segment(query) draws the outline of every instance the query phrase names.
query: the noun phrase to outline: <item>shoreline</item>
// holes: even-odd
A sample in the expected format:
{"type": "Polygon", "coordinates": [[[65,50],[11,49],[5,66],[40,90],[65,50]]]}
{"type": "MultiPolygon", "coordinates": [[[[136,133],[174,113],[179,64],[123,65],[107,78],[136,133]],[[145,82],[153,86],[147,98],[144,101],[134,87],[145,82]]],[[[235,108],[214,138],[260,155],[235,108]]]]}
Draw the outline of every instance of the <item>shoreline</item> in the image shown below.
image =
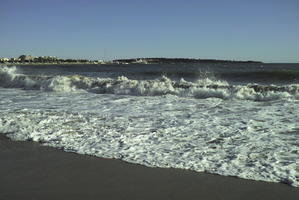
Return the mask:
{"type": "MultiPolygon", "coordinates": [[[[195,63],[185,63],[181,62],[175,63],[116,63],[110,62],[112,63],[106,62],[108,63],[0,63],[0,66],[38,66],[57,65],[61,66],[66,65],[96,65],[100,66],[105,65],[118,65],[122,66],[131,65],[167,65],[186,64],[223,64],[227,65],[228,64],[261,64],[259,63],[238,63],[236,62],[228,63],[223,62],[225,63],[218,62],[220,63],[214,62],[205,62],[199,63],[201,62],[195,63]]],[[[268,64],[266,63],[261,63],[264,64],[268,64]]]]}
{"type": "Polygon", "coordinates": [[[31,66],[36,66],[34,65],[38,66],[51,65],[108,65],[112,63],[0,63],[0,66],[22,66],[26,65],[31,66]]]}
{"type": "Polygon", "coordinates": [[[0,66],[47,66],[56,65],[60,66],[79,65],[95,65],[99,66],[112,65],[118,65],[122,66],[131,65],[167,65],[186,64],[222,64],[226,65],[231,64],[231,65],[242,64],[247,64],[252,65],[260,64],[264,66],[269,65],[277,65],[288,64],[299,65],[299,63],[257,63],[251,62],[253,63],[239,62],[230,62],[232,63],[226,62],[205,62],[199,63],[201,62],[195,63],[184,63],[180,62],[176,63],[118,63],[110,62],[102,63],[98,63],[86,62],[88,63],[80,62],[76,62],[72,63],[67,62],[63,63],[0,63],[0,66]]]}
{"type": "Polygon", "coordinates": [[[298,199],[299,193],[299,188],[289,186],[285,184],[255,181],[196,172],[187,170],[177,169],[149,168],[141,165],[131,164],[120,160],[100,158],[72,153],[65,152],[61,150],[50,147],[43,146],[34,142],[21,142],[11,141],[0,133],[0,176],[2,180],[0,183],[0,199],[29,199],[112,199],[203,199],[209,200],[216,199],[242,199],[246,200],[259,199],[267,200],[284,199],[292,200],[298,199]]]}

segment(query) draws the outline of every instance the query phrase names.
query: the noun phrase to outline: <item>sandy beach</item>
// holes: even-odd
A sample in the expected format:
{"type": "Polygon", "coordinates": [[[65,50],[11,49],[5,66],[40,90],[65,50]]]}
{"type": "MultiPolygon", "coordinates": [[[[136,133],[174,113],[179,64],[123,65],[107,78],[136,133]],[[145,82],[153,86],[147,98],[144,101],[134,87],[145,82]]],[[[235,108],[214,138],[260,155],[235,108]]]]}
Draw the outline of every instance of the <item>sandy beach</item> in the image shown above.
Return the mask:
{"type": "Polygon", "coordinates": [[[1,135],[0,138],[0,175],[1,179],[0,186],[0,200],[7,200],[21,199],[25,200],[44,199],[144,199],[205,199],[209,200],[216,199],[268,199],[275,200],[284,199],[293,200],[298,199],[299,193],[299,188],[291,187],[287,185],[283,184],[260,182],[240,179],[232,177],[225,177],[221,176],[176,169],[170,169],[152,168],[126,163],[119,160],[111,159],[105,159],[71,153],[67,153],[57,149],[41,146],[40,144],[32,142],[13,142],[1,135]]]}

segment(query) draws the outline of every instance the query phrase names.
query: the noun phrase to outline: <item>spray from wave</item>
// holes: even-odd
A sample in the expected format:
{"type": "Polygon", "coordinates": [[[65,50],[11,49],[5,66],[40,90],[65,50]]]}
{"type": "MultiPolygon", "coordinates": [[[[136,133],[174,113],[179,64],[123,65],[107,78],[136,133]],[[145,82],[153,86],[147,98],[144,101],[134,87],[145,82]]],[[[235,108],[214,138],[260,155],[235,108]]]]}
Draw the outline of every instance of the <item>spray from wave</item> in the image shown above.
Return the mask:
{"type": "Polygon", "coordinates": [[[123,76],[116,78],[92,78],[78,75],[68,76],[34,76],[22,74],[16,67],[0,67],[0,87],[17,88],[36,91],[27,91],[0,88],[0,134],[4,134],[13,140],[31,140],[67,151],[107,158],[115,158],[152,167],[180,168],[229,176],[235,176],[248,179],[287,183],[293,186],[299,187],[298,154],[298,123],[298,102],[292,100],[298,97],[298,85],[264,85],[256,84],[238,85],[205,77],[193,82],[183,80],[175,81],[166,76],[153,80],[133,80],[123,76]],[[116,95],[97,95],[93,93],[107,93],[116,95]],[[253,102],[270,100],[279,99],[278,101],[264,102],[253,102]],[[161,95],[167,95],[164,99],[161,95]],[[127,94],[122,96],[117,94],[127,94]]]}
{"type": "Polygon", "coordinates": [[[235,99],[245,100],[266,101],[287,98],[293,98],[297,99],[299,96],[299,84],[292,84],[280,86],[274,85],[261,85],[257,84],[237,85],[229,85],[226,81],[214,80],[207,78],[200,79],[194,82],[189,82],[182,79],[179,81],[175,81],[163,75],[160,79],[150,80],[132,80],[122,76],[115,79],[107,78],[92,78],[79,75],[63,76],[56,76],[52,77],[48,76],[30,76],[18,73],[17,67],[0,67],[0,86],[9,88],[35,89],[39,90],[59,92],[78,92],[82,91],[103,94],[129,95],[144,96],[149,96],[174,95],[182,97],[201,98],[199,99],[208,98],[235,99]]]}

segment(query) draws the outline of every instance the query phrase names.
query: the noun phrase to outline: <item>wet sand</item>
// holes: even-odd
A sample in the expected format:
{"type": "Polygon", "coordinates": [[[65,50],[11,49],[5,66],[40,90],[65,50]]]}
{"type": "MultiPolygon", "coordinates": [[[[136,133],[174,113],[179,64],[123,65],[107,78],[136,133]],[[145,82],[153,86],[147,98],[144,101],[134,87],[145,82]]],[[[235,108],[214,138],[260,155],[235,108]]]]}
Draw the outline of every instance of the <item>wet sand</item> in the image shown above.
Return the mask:
{"type": "Polygon", "coordinates": [[[14,199],[30,200],[41,199],[46,200],[89,199],[114,199],[121,200],[126,199],[130,200],[137,199],[169,199],[173,200],[178,199],[201,199],[210,200],[215,199],[244,200],[248,199],[279,200],[283,199],[294,200],[299,198],[299,188],[295,188],[284,184],[260,182],[240,179],[232,177],[225,177],[221,176],[176,169],[171,169],[151,168],[127,163],[113,159],[105,159],[71,153],[67,153],[57,149],[42,146],[33,142],[12,142],[0,134],[0,200],[16,200],[14,199]]]}

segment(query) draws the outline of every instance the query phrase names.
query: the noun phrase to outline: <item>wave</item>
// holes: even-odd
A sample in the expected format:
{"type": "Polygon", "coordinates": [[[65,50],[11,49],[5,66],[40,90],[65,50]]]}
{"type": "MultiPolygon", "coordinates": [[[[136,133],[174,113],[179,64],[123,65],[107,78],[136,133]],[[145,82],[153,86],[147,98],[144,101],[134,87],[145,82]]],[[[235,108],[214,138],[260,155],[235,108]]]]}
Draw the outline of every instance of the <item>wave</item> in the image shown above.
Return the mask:
{"type": "Polygon", "coordinates": [[[219,74],[219,77],[229,78],[234,77],[241,77],[245,79],[255,80],[274,81],[292,81],[299,80],[299,70],[289,70],[283,69],[281,70],[276,70],[266,71],[257,70],[248,72],[243,72],[223,73],[219,74]]]}
{"type": "Polygon", "coordinates": [[[216,77],[221,79],[230,80],[240,79],[250,81],[269,82],[286,81],[286,82],[293,81],[299,81],[299,70],[287,70],[283,69],[285,70],[273,70],[269,71],[265,70],[264,71],[260,70],[248,71],[236,71],[232,70],[228,72],[226,71],[218,72],[220,71],[209,72],[211,71],[169,71],[165,72],[155,71],[146,71],[140,74],[145,75],[155,76],[164,75],[168,77],[184,77],[189,78],[206,77],[213,76],[211,77],[216,77]]]}
{"type": "Polygon", "coordinates": [[[133,95],[140,96],[151,96],[174,95],[182,97],[203,98],[239,99],[244,100],[265,101],[286,98],[299,98],[299,84],[291,84],[279,86],[275,85],[261,85],[257,84],[237,85],[231,85],[225,81],[206,78],[200,79],[194,82],[189,82],[182,79],[179,81],[175,81],[165,76],[154,80],[133,80],[123,76],[121,76],[115,79],[109,78],[93,78],[79,75],[61,76],[31,76],[18,73],[18,69],[15,67],[0,67],[0,86],[7,88],[14,88],[31,89],[47,91],[62,92],[78,92],[83,91],[101,94],[133,95]]]}
{"type": "Polygon", "coordinates": [[[175,98],[137,99],[132,102],[133,96],[122,99],[107,98],[104,102],[93,99],[83,102],[75,98],[72,104],[78,104],[84,108],[84,112],[77,112],[69,102],[70,98],[64,98],[63,102],[54,102],[63,105],[64,109],[45,109],[43,105],[54,100],[52,99],[45,102],[34,102],[38,104],[38,109],[27,109],[29,105],[25,105],[20,109],[1,109],[0,114],[0,134],[4,134],[13,140],[34,141],[49,146],[59,148],[65,151],[107,158],[113,158],[150,167],[177,168],[192,170],[261,181],[280,182],[299,187],[299,175],[298,164],[299,160],[298,147],[299,122],[297,114],[299,110],[297,102],[274,102],[268,105],[252,102],[244,104],[234,101],[222,104],[220,99],[210,99],[204,100],[204,106],[196,103],[193,98],[185,101],[179,101],[175,98]],[[98,108],[103,108],[94,113],[94,104],[98,108]]]}

